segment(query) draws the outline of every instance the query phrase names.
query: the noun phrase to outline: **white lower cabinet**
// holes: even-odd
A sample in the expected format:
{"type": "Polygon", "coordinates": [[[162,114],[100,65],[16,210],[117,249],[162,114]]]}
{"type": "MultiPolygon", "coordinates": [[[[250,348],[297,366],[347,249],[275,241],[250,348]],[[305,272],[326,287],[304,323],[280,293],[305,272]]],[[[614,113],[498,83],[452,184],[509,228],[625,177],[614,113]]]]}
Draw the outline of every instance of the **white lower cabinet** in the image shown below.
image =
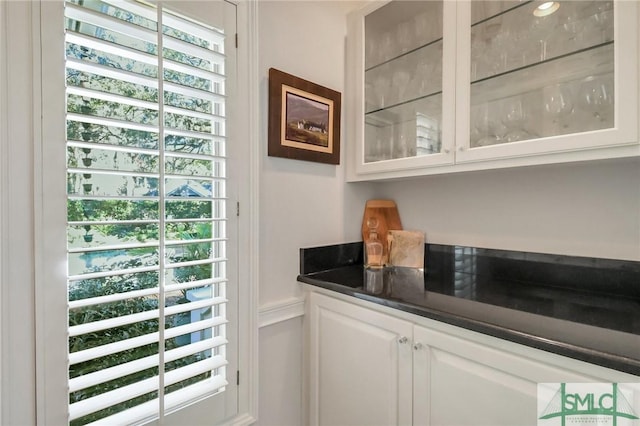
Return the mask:
{"type": "Polygon", "coordinates": [[[399,312],[398,316],[381,312],[379,305],[361,301],[354,303],[310,291],[309,296],[309,367],[310,425],[404,425],[461,426],[536,425],[538,416],[537,383],[580,382],[640,382],[640,377],[604,368],[417,316],[399,312]]]}
{"type": "Polygon", "coordinates": [[[312,294],[310,302],[310,353],[309,357],[311,376],[309,393],[310,397],[310,425],[380,425],[411,424],[412,392],[411,388],[412,378],[411,340],[412,326],[410,322],[318,294],[312,294]]]}

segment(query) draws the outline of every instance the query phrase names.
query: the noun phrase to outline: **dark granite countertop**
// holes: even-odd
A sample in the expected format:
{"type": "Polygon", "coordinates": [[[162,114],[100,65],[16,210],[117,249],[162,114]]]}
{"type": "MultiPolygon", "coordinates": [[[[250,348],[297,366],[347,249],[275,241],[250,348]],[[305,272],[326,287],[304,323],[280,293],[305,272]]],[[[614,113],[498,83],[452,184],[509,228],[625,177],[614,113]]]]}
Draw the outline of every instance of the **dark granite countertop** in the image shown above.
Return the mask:
{"type": "Polygon", "coordinates": [[[454,246],[427,244],[425,252],[425,269],[391,268],[375,271],[365,269],[362,264],[362,242],[301,249],[299,281],[407,312],[562,355],[640,376],[640,262],[532,253],[454,246]]]}

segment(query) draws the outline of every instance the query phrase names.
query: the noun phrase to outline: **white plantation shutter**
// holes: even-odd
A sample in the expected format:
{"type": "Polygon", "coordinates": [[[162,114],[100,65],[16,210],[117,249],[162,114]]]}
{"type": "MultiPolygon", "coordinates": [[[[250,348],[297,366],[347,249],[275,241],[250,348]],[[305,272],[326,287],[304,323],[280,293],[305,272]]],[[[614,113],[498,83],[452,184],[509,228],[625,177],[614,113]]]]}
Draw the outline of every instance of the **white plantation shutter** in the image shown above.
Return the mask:
{"type": "Polygon", "coordinates": [[[75,0],[66,2],[67,143],[69,342],[69,411],[71,424],[115,424],[132,423],[154,418],[197,399],[225,391],[227,383],[227,247],[225,131],[225,72],[224,31],[140,2],[75,0]]]}

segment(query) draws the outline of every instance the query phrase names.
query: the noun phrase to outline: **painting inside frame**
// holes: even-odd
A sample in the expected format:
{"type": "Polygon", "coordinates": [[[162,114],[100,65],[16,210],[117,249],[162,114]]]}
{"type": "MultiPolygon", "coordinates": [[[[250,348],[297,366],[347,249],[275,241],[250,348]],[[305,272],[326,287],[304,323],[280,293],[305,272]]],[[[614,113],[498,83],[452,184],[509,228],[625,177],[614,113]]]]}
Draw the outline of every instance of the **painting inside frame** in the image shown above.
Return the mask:
{"type": "Polygon", "coordinates": [[[341,97],[340,93],[271,68],[269,72],[269,155],[274,156],[333,164],[339,164],[339,137],[340,105],[341,97]]]}

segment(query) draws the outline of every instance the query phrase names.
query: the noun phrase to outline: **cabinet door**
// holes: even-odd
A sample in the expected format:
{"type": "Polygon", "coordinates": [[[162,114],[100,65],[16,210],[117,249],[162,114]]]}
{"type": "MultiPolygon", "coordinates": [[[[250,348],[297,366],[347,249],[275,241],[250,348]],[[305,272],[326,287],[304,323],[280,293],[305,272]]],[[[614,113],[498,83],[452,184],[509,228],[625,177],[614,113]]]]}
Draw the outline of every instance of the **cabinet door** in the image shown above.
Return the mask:
{"type": "Polygon", "coordinates": [[[475,341],[456,335],[455,326],[450,333],[416,326],[414,330],[414,425],[458,426],[497,425],[536,425],[538,414],[537,383],[582,382],[607,382],[628,379],[628,375],[619,374],[607,375],[602,368],[598,377],[581,365],[585,364],[562,357],[531,349],[524,352],[512,352],[504,349],[514,345],[489,336],[483,336],[475,341]],[[488,342],[483,344],[479,340],[488,342]]]}
{"type": "Polygon", "coordinates": [[[310,425],[390,425],[411,423],[411,323],[319,294],[310,293],[310,425]]]}
{"type": "Polygon", "coordinates": [[[456,163],[613,147],[627,149],[638,144],[638,2],[594,0],[588,1],[577,0],[569,2],[547,2],[548,9],[541,9],[541,2],[493,1],[458,2],[458,50],[456,106],[456,163]]]}
{"type": "Polygon", "coordinates": [[[443,1],[393,1],[389,2],[372,2],[364,8],[351,14],[348,19],[349,28],[347,65],[350,90],[346,98],[351,133],[349,151],[352,165],[357,174],[363,175],[453,163],[454,122],[455,12],[455,3],[443,1]]]}

